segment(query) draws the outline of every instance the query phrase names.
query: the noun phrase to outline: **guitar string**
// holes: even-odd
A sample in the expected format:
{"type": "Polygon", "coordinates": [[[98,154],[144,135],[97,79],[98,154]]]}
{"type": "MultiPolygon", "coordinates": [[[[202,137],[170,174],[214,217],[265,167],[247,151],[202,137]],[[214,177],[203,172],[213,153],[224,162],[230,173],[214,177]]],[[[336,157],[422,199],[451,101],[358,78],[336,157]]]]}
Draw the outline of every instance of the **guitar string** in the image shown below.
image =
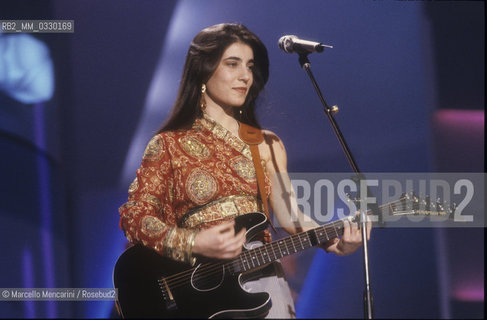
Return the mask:
{"type": "MultiPolygon", "coordinates": [[[[194,274],[200,279],[215,274],[221,274],[223,267],[228,268],[233,264],[234,266],[237,261],[237,266],[239,265],[243,266],[243,271],[247,271],[244,262],[239,262],[235,258],[228,262],[214,263],[210,263],[199,265],[199,270],[194,274]]],[[[166,284],[169,286],[176,287],[180,284],[184,284],[198,266],[165,278],[166,284]]],[[[308,231],[306,231],[278,241],[268,244],[274,255],[273,261],[277,260],[279,255],[279,242],[281,241],[286,244],[291,245],[293,241],[293,238],[297,238],[308,231]]],[[[253,269],[254,263],[252,267],[250,258],[252,258],[252,254],[258,250],[261,250],[263,246],[247,251],[246,251],[241,254],[247,260],[247,264],[250,266],[249,270],[253,269]]],[[[331,226],[336,224],[343,225],[343,221],[339,220],[322,227],[326,233],[332,233],[335,229],[331,226]]],[[[264,263],[261,263],[257,257],[257,267],[266,263],[264,259],[261,259],[264,263]]],[[[325,237],[318,237],[321,243],[325,237]]],[[[312,247],[310,243],[304,249],[312,247]]],[[[285,256],[284,254],[279,256],[285,256]]]]}
{"type": "MultiPolygon", "coordinates": [[[[200,278],[203,276],[207,276],[213,273],[212,271],[217,271],[220,275],[222,269],[223,263],[219,263],[213,265],[209,264],[198,270],[197,274],[200,278]]],[[[177,285],[177,280],[187,278],[182,273],[186,272],[181,272],[176,278],[175,275],[171,276],[171,279],[166,279],[167,283],[173,285],[171,286],[177,285]]],[[[274,244],[270,246],[274,255],[273,261],[274,260],[278,259],[278,250],[275,243],[271,243],[274,244]]],[[[242,254],[248,260],[252,256],[252,252],[247,251],[242,254]]],[[[225,268],[234,263],[239,259],[235,259],[226,263],[225,268]]],[[[187,273],[192,273],[195,268],[191,268],[187,273]]],[[[289,242],[293,240],[289,238],[285,241],[289,243],[289,242]]],[[[239,263],[246,268],[243,262],[239,263]]],[[[259,247],[255,249],[262,249],[262,247],[259,247]]],[[[260,260],[259,263],[260,265],[260,260]]],[[[250,266],[250,261],[249,264],[250,266]]]]}
{"type": "MultiPolygon", "coordinates": [[[[212,266],[215,268],[208,268],[203,272],[198,272],[196,275],[196,281],[199,287],[204,287],[205,283],[215,282],[210,280],[216,279],[209,276],[215,275],[216,270],[218,275],[218,280],[221,279],[222,271],[221,267],[228,267],[228,265],[235,263],[235,260],[225,264],[221,263],[212,266]]],[[[179,277],[179,279],[175,279],[171,281],[167,281],[167,284],[173,288],[177,288],[181,285],[188,285],[187,277],[179,277]],[[176,281],[180,279],[182,281],[176,281]]],[[[330,233],[335,230],[328,226],[327,228],[330,233]]],[[[277,252],[275,245],[273,251],[277,252]]],[[[274,260],[277,259],[277,253],[274,258],[274,260]]],[[[290,243],[290,239],[286,241],[290,243]]],[[[311,245],[305,247],[312,247],[311,245]]],[[[322,238],[323,240],[328,238],[322,238]]]]}
{"type": "MultiPolygon", "coordinates": [[[[209,275],[208,273],[203,277],[201,277],[201,279],[196,280],[197,284],[198,287],[203,288],[207,288],[207,284],[211,283],[213,286],[215,282],[215,278],[210,278],[211,272],[209,275]]],[[[279,259],[278,258],[278,254],[275,253],[278,252],[278,247],[283,245],[278,243],[273,243],[272,250],[274,252],[274,256],[273,260],[279,259]]],[[[258,263],[258,267],[260,265],[264,265],[266,264],[265,259],[261,259],[257,258],[258,263]],[[260,262],[263,261],[263,263],[260,262]]],[[[221,265],[218,265],[219,269],[218,278],[216,278],[216,280],[220,280],[222,275],[221,270],[221,265]]],[[[289,245],[293,239],[289,238],[284,241],[289,245]]],[[[255,248],[256,252],[261,251],[262,253],[262,246],[259,247],[255,248]]],[[[312,247],[311,243],[309,246],[307,245],[306,244],[304,249],[311,247],[312,247]]],[[[233,261],[228,263],[229,264],[233,264],[237,261],[233,261]]],[[[252,257],[253,255],[249,253],[248,252],[248,256],[252,257]]],[[[171,286],[175,287],[174,284],[171,286]]],[[[286,255],[281,255],[284,256],[286,255]]]]}
{"type": "MultiPolygon", "coordinates": [[[[227,267],[231,264],[235,264],[237,259],[232,259],[232,261],[225,263],[209,263],[200,265],[197,273],[195,274],[200,278],[207,277],[216,273],[220,274],[223,267],[227,267]]],[[[179,284],[179,280],[181,280],[181,283],[186,283],[188,276],[193,273],[197,267],[187,270],[170,276],[165,279],[167,284],[173,287],[177,287],[179,284]]],[[[293,244],[293,238],[299,238],[300,235],[306,233],[306,232],[294,235],[284,240],[279,240],[273,243],[270,247],[274,255],[274,259],[271,260],[277,260],[276,248],[275,245],[279,243],[279,241],[292,242],[289,244],[293,244]]],[[[337,235],[335,236],[339,236],[336,231],[335,223],[342,224],[342,219],[324,226],[325,234],[332,233],[331,231],[337,235]]],[[[245,270],[246,267],[244,261],[246,261],[251,270],[249,257],[250,258],[252,255],[250,251],[244,251],[239,257],[246,258],[240,263],[245,270]]],[[[318,237],[320,244],[324,239],[328,240],[330,237],[324,237],[316,236],[318,237]]],[[[301,243],[301,240],[298,242],[301,243]]]]}
{"type": "MultiPolygon", "coordinates": [[[[246,267],[243,261],[239,262],[237,258],[235,258],[228,262],[214,263],[201,264],[197,273],[195,274],[199,279],[204,278],[217,273],[220,274],[222,269],[232,267],[235,269],[235,265],[243,267],[244,272],[246,267]]],[[[289,248],[287,244],[295,245],[293,239],[300,239],[299,237],[303,234],[307,233],[308,231],[299,233],[282,240],[278,240],[272,243],[250,250],[244,252],[238,257],[244,257],[250,269],[254,269],[250,266],[251,260],[248,259],[253,257],[252,253],[263,249],[264,247],[271,248],[274,255],[273,261],[277,260],[276,249],[280,251],[279,242],[283,242],[286,247],[289,248]]],[[[196,268],[192,268],[185,271],[164,278],[167,284],[173,287],[177,287],[181,284],[185,284],[189,276],[193,273],[196,268]]],[[[335,223],[342,224],[344,220],[339,220],[321,227],[325,230],[323,230],[327,236],[323,237],[318,235],[315,233],[319,243],[329,240],[328,234],[335,230],[335,223]]],[[[399,206],[402,210],[404,206],[403,202],[407,197],[403,197],[396,201],[388,204],[381,205],[380,208],[385,207],[391,207],[395,211],[399,206]]],[[[257,266],[265,264],[265,259],[262,258],[263,263],[261,263],[257,257],[257,266]]],[[[331,238],[335,238],[340,235],[335,231],[336,236],[331,238]]],[[[413,203],[417,203],[416,199],[412,199],[413,203]]],[[[286,256],[286,254],[281,254],[281,256],[286,256]]],[[[252,267],[256,267],[254,263],[252,267]]],[[[289,250],[286,251],[290,254],[289,250]]]]}
{"type": "MultiPolygon", "coordinates": [[[[233,264],[239,259],[234,259],[225,265],[222,263],[209,263],[200,265],[198,273],[197,273],[199,277],[206,276],[213,273],[214,270],[220,273],[222,266],[228,266],[228,264],[233,264]]],[[[178,283],[176,281],[180,280],[187,281],[188,275],[193,273],[196,268],[192,268],[187,270],[170,276],[165,279],[167,284],[174,286],[178,283]]],[[[246,251],[238,257],[243,257],[249,266],[250,268],[250,263],[248,258],[251,256],[251,252],[246,251]]],[[[327,234],[326,229],[330,229],[327,231],[335,231],[335,227],[333,223],[328,224],[330,225],[325,225],[325,232],[327,234]]],[[[275,257],[271,260],[276,260],[277,257],[275,245],[277,241],[270,246],[275,257]]],[[[290,240],[292,245],[293,243],[292,238],[297,238],[302,234],[296,234],[296,235],[289,237],[284,241],[290,240]]],[[[245,270],[246,267],[243,259],[240,264],[242,265],[245,270]]],[[[322,238],[318,237],[321,243],[324,239],[328,239],[328,237],[322,238]]]]}
{"type": "MultiPolygon", "coordinates": [[[[231,262],[224,263],[201,265],[200,271],[196,274],[200,284],[205,283],[200,279],[210,278],[209,276],[216,273],[221,274],[222,267],[224,268],[236,263],[239,264],[237,259],[233,259],[231,262]]],[[[319,243],[326,241],[332,238],[335,238],[342,234],[343,220],[339,220],[337,221],[321,227],[325,230],[323,230],[326,236],[321,236],[315,233],[319,243]],[[330,233],[335,233],[335,236],[329,237],[330,233]],[[339,233],[336,230],[337,228],[336,224],[338,224],[339,233]]],[[[274,254],[274,258],[271,260],[277,260],[277,250],[280,250],[280,243],[284,243],[287,248],[288,255],[290,254],[289,245],[294,245],[294,240],[299,239],[299,242],[304,250],[313,246],[311,244],[304,249],[300,236],[308,232],[307,230],[306,232],[300,233],[282,240],[278,240],[269,246],[274,254]]],[[[185,272],[178,274],[177,278],[175,274],[167,278],[166,277],[167,284],[174,288],[181,284],[185,284],[187,278],[182,274],[185,272]],[[177,282],[182,279],[181,283],[177,282]]],[[[245,252],[240,255],[244,257],[251,270],[250,263],[250,258],[253,258],[252,252],[259,250],[261,252],[265,245],[245,252]]],[[[263,263],[262,264],[257,257],[257,262],[258,266],[265,264],[265,259],[262,258],[263,263]]],[[[240,264],[245,268],[245,264],[243,260],[240,264]]],[[[194,268],[187,271],[193,273],[194,268]]],[[[392,207],[397,209],[397,204],[392,207]]],[[[286,256],[286,255],[281,252],[281,256],[286,256]]],[[[254,268],[256,265],[252,263],[254,268]]],[[[320,228],[316,228],[315,231],[320,228]]],[[[309,242],[309,237],[307,237],[307,238],[309,242]]],[[[387,206],[385,205],[381,207],[387,206]]],[[[298,250],[294,252],[300,251],[298,250]]]]}

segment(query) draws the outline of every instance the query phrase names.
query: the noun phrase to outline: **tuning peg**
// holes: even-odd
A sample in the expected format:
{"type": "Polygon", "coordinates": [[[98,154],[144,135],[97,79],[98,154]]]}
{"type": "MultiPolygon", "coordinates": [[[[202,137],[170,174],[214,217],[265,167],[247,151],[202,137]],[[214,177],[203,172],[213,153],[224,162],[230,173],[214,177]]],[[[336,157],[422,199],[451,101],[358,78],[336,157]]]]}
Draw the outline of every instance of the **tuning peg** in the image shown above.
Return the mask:
{"type": "Polygon", "coordinates": [[[442,205],[441,199],[439,196],[436,200],[435,207],[435,209],[433,213],[436,215],[440,215],[444,210],[444,209],[442,205]]]}
{"type": "Polygon", "coordinates": [[[416,201],[415,201],[418,211],[415,213],[420,214],[418,213],[426,214],[427,208],[426,198],[424,197],[422,193],[420,193],[419,196],[419,198],[415,197],[416,201]]]}
{"type": "Polygon", "coordinates": [[[408,193],[406,197],[406,201],[405,206],[406,210],[410,211],[414,213],[415,207],[416,207],[415,202],[411,197],[412,194],[410,193],[408,193]]]}
{"type": "Polygon", "coordinates": [[[441,201],[441,200],[439,197],[436,201],[436,210],[439,215],[444,215],[445,213],[445,201],[441,201]]]}
{"type": "Polygon", "coordinates": [[[442,214],[445,210],[444,208],[444,204],[440,203],[442,202],[437,202],[437,212],[438,214],[442,214]]]}
{"type": "MultiPolygon", "coordinates": [[[[410,198],[412,202],[417,203],[419,202],[418,196],[416,195],[414,191],[410,191],[410,198]]],[[[421,195],[420,196],[421,198],[421,195]]]]}
{"type": "Polygon", "coordinates": [[[450,202],[444,201],[442,207],[441,205],[441,209],[440,214],[445,214],[449,216],[453,213],[452,208],[449,203],[450,202]]]}
{"type": "Polygon", "coordinates": [[[449,203],[446,201],[444,201],[443,204],[443,208],[445,208],[445,212],[449,213],[447,212],[451,211],[451,209],[449,203]]]}

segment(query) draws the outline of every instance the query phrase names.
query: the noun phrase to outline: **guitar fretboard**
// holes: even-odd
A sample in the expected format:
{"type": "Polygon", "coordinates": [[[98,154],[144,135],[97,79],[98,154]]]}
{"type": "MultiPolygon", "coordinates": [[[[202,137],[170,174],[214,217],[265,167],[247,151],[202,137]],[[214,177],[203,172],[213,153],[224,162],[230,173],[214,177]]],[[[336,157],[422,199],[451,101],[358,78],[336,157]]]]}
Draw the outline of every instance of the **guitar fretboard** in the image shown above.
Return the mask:
{"type": "Polygon", "coordinates": [[[306,231],[281,239],[263,245],[256,248],[245,251],[240,255],[232,260],[230,267],[233,269],[232,272],[244,272],[261,266],[269,263],[286,256],[292,254],[302,251],[342,235],[344,226],[342,220],[338,220],[314,229],[306,231]]]}
{"type": "MultiPolygon", "coordinates": [[[[232,259],[227,266],[232,273],[244,272],[264,265],[291,254],[299,252],[343,235],[344,223],[344,219],[328,223],[322,226],[281,239],[244,252],[236,258],[232,259]]],[[[409,196],[403,194],[400,199],[378,207],[378,211],[383,215],[416,214],[433,215],[445,215],[444,208],[438,202],[434,203],[427,197],[423,200],[418,199],[413,193],[409,196]]],[[[367,210],[366,214],[372,214],[372,210],[367,210]]]]}

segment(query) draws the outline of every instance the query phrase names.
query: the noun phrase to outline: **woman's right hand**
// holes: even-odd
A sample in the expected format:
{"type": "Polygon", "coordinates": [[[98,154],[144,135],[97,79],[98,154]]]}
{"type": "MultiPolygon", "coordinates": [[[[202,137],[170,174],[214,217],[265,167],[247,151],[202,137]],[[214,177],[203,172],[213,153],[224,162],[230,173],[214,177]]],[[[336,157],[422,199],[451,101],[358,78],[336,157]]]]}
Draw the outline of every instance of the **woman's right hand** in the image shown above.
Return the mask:
{"type": "Polygon", "coordinates": [[[239,233],[235,234],[235,221],[233,220],[198,232],[195,237],[192,253],[201,255],[212,258],[221,259],[230,259],[236,257],[242,252],[242,248],[245,242],[246,237],[245,236],[246,230],[244,227],[239,233]]]}

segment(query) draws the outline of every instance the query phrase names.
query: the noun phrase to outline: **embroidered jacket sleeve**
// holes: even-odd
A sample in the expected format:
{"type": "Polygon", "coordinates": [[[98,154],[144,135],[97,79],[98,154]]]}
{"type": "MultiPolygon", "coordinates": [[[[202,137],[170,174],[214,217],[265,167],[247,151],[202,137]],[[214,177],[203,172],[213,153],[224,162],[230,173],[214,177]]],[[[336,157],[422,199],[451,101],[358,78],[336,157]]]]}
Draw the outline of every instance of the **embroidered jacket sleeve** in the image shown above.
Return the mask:
{"type": "Polygon", "coordinates": [[[173,171],[171,165],[170,156],[165,144],[164,137],[160,133],[151,139],[145,150],[140,168],[137,170],[136,177],[129,189],[129,197],[127,202],[119,208],[120,218],[120,227],[125,233],[128,240],[133,243],[141,243],[154,249],[160,254],[178,261],[194,264],[195,260],[191,255],[192,248],[197,230],[177,227],[176,218],[172,204],[173,198],[173,171]]]}

